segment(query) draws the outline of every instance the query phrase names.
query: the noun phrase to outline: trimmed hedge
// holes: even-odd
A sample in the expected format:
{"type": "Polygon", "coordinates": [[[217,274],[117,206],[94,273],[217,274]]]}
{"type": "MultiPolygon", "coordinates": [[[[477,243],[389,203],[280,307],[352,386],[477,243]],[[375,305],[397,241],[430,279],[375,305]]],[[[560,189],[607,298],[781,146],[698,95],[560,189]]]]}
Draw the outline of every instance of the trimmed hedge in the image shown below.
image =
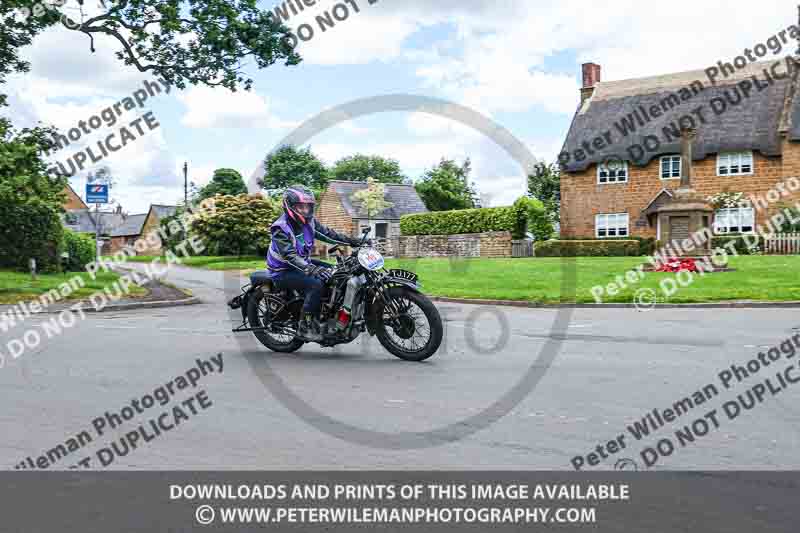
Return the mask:
{"type": "Polygon", "coordinates": [[[640,256],[640,243],[636,240],[554,240],[542,242],[535,244],[535,257],[601,257],[624,256],[640,256]]]}
{"type": "Polygon", "coordinates": [[[76,272],[83,271],[86,265],[96,261],[96,249],[95,236],[88,233],[79,233],[66,229],[64,233],[63,247],[63,251],[70,255],[64,266],[65,271],[76,272]]]}
{"type": "Polygon", "coordinates": [[[553,225],[541,201],[526,197],[521,197],[510,207],[487,208],[432,212],[428,213],[401,216],[400,225],[402,236],[471,234],[500,231],[509,231],[515,239],[525,238],[526,231],[530,231],[539,240],[545,240],[553,234],[553,225]]]}
{"type": "Polygon", "coordinates": [[[496,208],[472,209],[449,211],[442,211],[402,216],[400,222],[401,234],[405,236],[426,235],[445,235],[479,233],[494,231],[509,231],[516,234],[518,212],[512,207],[500,207],[496,208]]]}
{"type": "Polygon", "coordinates": [[[19,203],[0,198],[2,205],[0,212],[0,267],[27,270],[29,259],[36,259],[38,270],[44,272],[56,272],[60,270],[60,257],[63,244],[63,227],[59,211],[54,207],[37,200],[25,203],[19,203]]]}
{"type": "Polygon", "coordinates": [[[713,237],[711,243],[713,249],[723,248],[731,242],[734,242],[733,247],[739,255],[751,255],[763,251],[764,247],[764,238],[758,235],[726,235],[713,237]]]}

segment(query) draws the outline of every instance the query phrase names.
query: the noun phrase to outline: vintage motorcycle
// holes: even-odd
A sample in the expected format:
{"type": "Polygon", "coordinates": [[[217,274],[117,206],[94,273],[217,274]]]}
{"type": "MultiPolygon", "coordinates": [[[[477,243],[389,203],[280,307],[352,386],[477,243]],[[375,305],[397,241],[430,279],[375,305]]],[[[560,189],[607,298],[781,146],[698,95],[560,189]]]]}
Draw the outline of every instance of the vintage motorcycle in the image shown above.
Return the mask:
{"type": "MultiPolygon", "coordinates": [[[[432,302],[421,293],[417,275],[403,269],[384,269],[384,259],[380,252],[368,243],[367,239],[370,229],[363,230],[361,245],[348,256],[337,245],[329,249],[329,254],[336,254],[336,264],[322,294],[322,309],[320,319],[323,339],[319,344],[328,347],[352,342],[364,332],[377,337],[382,346],[395,356],[408,361],[423,361],[436,353],[442,341],[443,327],[439,312],[432,302]]],[[[276,352],[291,353],[302,347],[306,341],[297,338],[297,325],[301,315],[304,297],[299,291],[276,289],[270,271],[258,271],[250,275],[250,284],[242,288],[242,294],[227,303],[232,309],[241,309],[242,323],[233,332],[252,332],[263,345],[276,352]]]]}

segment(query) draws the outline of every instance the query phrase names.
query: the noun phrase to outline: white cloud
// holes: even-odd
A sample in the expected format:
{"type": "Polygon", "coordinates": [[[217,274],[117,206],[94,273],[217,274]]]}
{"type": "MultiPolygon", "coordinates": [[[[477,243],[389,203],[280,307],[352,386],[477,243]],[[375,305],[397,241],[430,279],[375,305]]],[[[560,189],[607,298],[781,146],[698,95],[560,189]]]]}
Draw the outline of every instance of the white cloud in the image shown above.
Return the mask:
{"type": "Polygon", "coordinates": [[[191,128],[259,128],[282,129],[293,127],[296,123],[278,119],[272,112],[269,98],[262,96],[254,91],[242,91],[232,92],[224,88],[214,88],[203,86],[194,86],[176,96],[186,107],[186,113],[182,119],[182,124],[191,128]]]}

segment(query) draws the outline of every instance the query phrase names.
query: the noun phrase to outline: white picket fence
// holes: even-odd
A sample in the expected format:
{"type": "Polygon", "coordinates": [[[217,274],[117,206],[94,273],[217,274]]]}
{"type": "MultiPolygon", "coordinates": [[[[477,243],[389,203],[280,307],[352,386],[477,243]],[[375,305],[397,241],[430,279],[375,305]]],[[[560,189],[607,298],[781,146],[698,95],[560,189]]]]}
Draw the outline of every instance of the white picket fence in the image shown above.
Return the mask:
{"type": "Polygon", "coordinates": [[[775,234],[766,236],[764,243],[764,253],[776,255],[791,255],[800,254],[800,233],[784,233],[782,234],[775,234]]]}

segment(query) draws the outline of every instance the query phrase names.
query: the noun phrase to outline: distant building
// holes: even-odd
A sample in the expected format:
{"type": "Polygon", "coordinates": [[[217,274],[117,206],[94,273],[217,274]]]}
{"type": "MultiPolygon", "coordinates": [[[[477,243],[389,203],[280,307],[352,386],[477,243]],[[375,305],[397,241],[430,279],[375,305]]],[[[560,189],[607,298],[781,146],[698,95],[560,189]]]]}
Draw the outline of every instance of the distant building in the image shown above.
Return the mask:
{"type": "MultiPolygon", "coordinates": [[[[111,239],[109,253],[114,254],[127,247],[133,247],[137,240],[159,229],[161,220],[175,214],[177,210],[177,206],[152,205],[147,213],[143,214],[129,215],[122,224],[111,233],[111,239]]],[[[152,245],[137,251],[137,255],[160,255],[165,251],[159,239],[156,245],[152,245]]]]}
{"type": "MultiPolygon", "coordinates": [[[[360,204],[352,198],[356,192],[367,189],[367,182],[339,181],[330,181],[328,187],[321,196],[316,217],[319,221],[341,233],[353,236],[359,236],[363,227],[371,227],[371,236],[385,242],[400,235],[400,217],[409,214],[424,213],[428,211],[413,185],[397,184],[385,184],[385,199],[394,205],[371,218],[362,211],[360,204]]],[[[322,252],[322,245],[316,252],[322,252]]]]}
{"type": "Polygon", "coordinates": [[[73,231],[78,232],[97,234],[98,225],[100,236],[108,236],[119,226],[125,221],[125,215],[119,206],[114,212],[104,211],[97,212],[92,210],[68,184],[64,192],[67,198],[63,206],[65,211],[63,218],[64,227],[73,231]]]}

